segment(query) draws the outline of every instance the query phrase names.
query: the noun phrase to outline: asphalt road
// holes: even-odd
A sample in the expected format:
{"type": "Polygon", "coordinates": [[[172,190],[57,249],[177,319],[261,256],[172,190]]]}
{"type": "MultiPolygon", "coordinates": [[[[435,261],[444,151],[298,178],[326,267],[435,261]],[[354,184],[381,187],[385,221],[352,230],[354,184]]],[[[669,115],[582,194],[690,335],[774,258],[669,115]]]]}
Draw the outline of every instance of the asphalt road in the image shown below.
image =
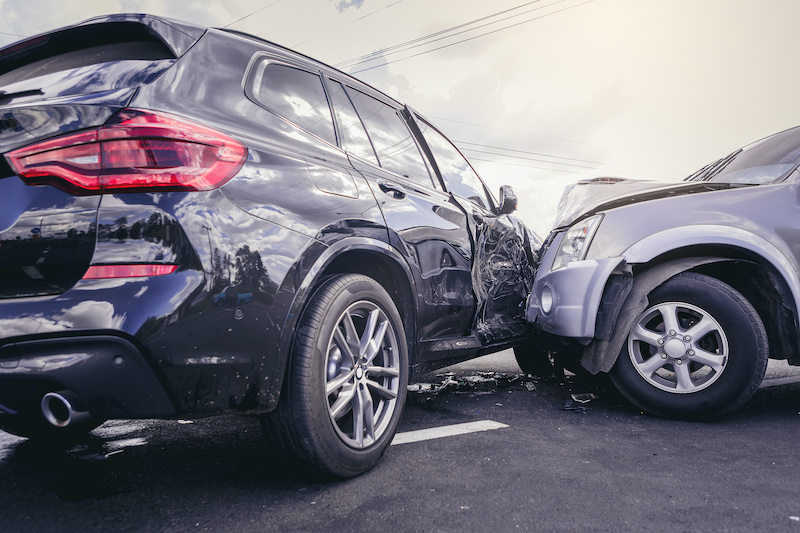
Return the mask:
{"type": "Polygon", "coordinates": [[[610,391],[590,390],[574,382],[534,381],[520,373],[509,351],[428,375],[410,394],[397,442],[373,470],[353,480],[324,480],[268,454],[255,419],[231,417],[178,421],[114,421],[97,428],[87,442],[65,450],[55,450],[0,433],[0,531],[645,531],[800,531],[800,371],[783,365],[770,365],[767,384],[739,411],[713,424],[663,420],[643,415],[610,391]],[[482,422],[495,429],[403,443],[419,435],[416,430],[481,427],[482,422]]]}

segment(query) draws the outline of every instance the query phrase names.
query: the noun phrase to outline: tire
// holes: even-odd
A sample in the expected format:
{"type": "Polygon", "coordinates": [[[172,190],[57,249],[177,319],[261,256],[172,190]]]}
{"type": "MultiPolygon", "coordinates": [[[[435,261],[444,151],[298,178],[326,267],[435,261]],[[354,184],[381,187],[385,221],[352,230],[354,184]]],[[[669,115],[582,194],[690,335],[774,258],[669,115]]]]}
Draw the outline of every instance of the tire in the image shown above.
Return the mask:
{"type": "Polygon", "coordinates": [[[315,293],[303,314],[297,331],[286,380],[277,408],[264,416],[263,423],[273,448],[300,458],[320,473],[343,477],[355,476],[373,467],[388,447],[396,431],[406,399],[408,378],[408,356],[403,325],[393,300],[377,282],[363,275],[348,274],[331,277],[315,293]]]}
{"type": "Polygon", "coordinates": [[[554,375],[554,367],[548,352],[537,339],[531,339],[522,344],[513,348],[514,354],[517,362],[521,370],[525,373],[535,377],[546,378],[550,377],[554,375]]]}
{"type": "Polygon", "coordinates": [[[755,393],[765,373],[768,356],[767,336],[761,319],[751,304],[737,291],[728,285],[707,275],[685,272],[672,278],[651,292],[649,296],[650,307],[638,317],[610,374],[611,381],[625,397],[640,408],[657,416],[688,419],[711,419],[730,413],[741,406],[755,393]]]}

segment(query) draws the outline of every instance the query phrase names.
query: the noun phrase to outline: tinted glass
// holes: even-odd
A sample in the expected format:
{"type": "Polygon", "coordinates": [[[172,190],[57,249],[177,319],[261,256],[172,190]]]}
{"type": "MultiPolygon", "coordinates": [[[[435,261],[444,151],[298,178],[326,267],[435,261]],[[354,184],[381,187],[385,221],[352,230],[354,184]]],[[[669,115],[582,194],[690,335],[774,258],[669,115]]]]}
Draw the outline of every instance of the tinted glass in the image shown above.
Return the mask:
{"type": "Polygon", "coordinates": [[[410,131],[395,109],[373,98],[354,90],[348,91],[360,115],[366,126],[382,167],[427,187],[433,187],[432,180],[416,143],[410,131]]]}
{"type": "Polygon", "coordinates": [[[339,82],[328,80],[332,93],[332,101],[340,129],[341,145],[342,149],[362,159],[378,164],[378,162],[367,134],[360,119],[357,114],[343,87],[339,82]]]}
{"type": "Polygon", "coordinates": [[[332,144],[336,143],[331,113],[323,87],[321,79],[318,75],[284,65],[271,64],[266,67],[261,86],[258,91],[258,98],[265,104],[292,122],[332,144]]]}
{"type": "Polygon", "coordinates": [[[467,199],[489,210],[491,204],[488,199],[483,184],[478,176],[467,161],[449,140],[421,120],[417,120],[418,124],[438,166],[446,186],[454,195],[467,199]]]}
{"type": "Polygon", "coordinates": [[[710,178],[711,181],[731,183],[761,184],[779,181],[787,176],[800,162],[800,127],[779,133],[745,147],[720,169],[719,174],[710,178]]]}

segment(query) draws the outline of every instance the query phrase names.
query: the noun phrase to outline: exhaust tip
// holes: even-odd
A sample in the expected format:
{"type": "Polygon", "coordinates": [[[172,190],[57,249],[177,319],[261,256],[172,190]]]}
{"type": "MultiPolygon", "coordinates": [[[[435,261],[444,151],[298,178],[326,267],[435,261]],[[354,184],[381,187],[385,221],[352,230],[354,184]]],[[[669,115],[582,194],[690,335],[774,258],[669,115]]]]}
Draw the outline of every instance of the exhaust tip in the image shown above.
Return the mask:
{"type": "Polygon", "coordinates": [[[62,392],[51,392],[44,395],[41,402],[41,410],[46,420],[53,426],[62,428],[89,418],[90,414],[86,411],[77,407],[76,397],[67,391],[62,392]]]}

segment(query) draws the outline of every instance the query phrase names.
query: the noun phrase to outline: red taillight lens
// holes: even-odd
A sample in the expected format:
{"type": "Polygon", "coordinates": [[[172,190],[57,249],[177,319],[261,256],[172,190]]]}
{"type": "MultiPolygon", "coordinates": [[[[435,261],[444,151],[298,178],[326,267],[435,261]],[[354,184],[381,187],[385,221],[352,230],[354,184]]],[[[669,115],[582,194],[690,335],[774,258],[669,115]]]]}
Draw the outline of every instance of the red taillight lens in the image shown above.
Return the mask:
{"type": "Polygon", "coordinates": [[[247,150],[240,142],[220,132],[164,114],[126,108],[100,128],[66,135],[9,152],[6,157],[14,171],[27,183],[33,185],[47,183],[76,194],[97,194],[105,192],[138,192],[156,189],[168,191],[198,191],[211,190],[221,186],[238,172],[246,160],[247,150]]]}
{"type": "Polygon", "coordinates": [[[156,276],[169,274],[177,271],[178,265],[166,264],[121,264],[117,265],[91,265],[84,275],[82,279],[105,279],[156,276]]]}

